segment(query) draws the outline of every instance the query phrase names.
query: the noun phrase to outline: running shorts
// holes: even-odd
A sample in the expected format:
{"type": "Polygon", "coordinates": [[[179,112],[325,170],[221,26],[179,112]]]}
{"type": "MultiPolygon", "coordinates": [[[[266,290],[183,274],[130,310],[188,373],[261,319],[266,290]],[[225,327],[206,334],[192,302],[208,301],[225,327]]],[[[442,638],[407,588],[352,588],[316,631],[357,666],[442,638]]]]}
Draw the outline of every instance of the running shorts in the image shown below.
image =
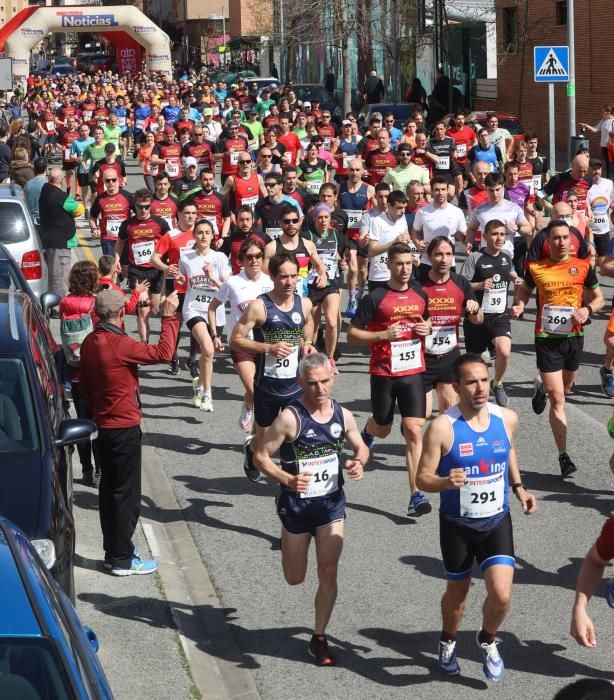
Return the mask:
{"type": "Polygon", "coordinates": [[[404,417],[424,419],[426,412],[426,397],[423,382],[423,373],[399,377],[389,377],[374,375],[370,377],[372,412],[374,420],[378,425],[384,426],[393,424],[395,404],[398,404],[400,415],[404,417]]]}
{"type": "Polygon", "coordinates": [[[337,492],[329,496],[309,499],[300,497],[300,495],[287,489],[281,489],[276,499],[276,507],[277,513],[285,530],[293,535],[308,534],[315,536],[317,529],[345,519],[345,511],[346,499],[343,489],[339,488],[337,492]]]}

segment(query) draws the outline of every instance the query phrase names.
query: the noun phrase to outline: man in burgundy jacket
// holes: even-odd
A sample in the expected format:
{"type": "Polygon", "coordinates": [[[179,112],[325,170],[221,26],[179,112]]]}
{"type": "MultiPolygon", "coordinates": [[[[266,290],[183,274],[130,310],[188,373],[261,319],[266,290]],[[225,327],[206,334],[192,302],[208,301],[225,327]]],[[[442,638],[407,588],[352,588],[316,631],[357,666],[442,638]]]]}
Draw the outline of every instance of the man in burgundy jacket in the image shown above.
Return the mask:
{"type": "Polygon", "coordinates": [[[132,538],[140,513],[141,491],[141,403],[139,389],[138,364],[170,363],[174,353],[180,323],[175,314],[178,304],[177,293],[170,295],[161,307],[161,332],[158,345],[151,345],[133,340],[123,331],[126,297],[116,289],[104,289],[97,296],[94,309],[100,320],[81,345],[80,388],[98,428],[98,444],[102,471],[99,496],[99,509],[105,555],[105,568],[115,575],[122,576],[153,573],[158,567],[156,560],[143,560],[135,554],[132,538]]]}

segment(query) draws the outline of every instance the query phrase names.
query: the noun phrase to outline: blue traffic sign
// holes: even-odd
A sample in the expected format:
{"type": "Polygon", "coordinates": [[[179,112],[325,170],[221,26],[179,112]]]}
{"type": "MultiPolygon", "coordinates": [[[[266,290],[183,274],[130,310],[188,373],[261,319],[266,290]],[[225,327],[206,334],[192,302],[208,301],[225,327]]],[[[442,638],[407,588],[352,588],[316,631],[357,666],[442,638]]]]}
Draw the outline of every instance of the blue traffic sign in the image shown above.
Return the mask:
{"type": "Polygon", "coordinates": [[[534,78],[535,82],[569,82],[569,46],[534,46],[534,78]]]}

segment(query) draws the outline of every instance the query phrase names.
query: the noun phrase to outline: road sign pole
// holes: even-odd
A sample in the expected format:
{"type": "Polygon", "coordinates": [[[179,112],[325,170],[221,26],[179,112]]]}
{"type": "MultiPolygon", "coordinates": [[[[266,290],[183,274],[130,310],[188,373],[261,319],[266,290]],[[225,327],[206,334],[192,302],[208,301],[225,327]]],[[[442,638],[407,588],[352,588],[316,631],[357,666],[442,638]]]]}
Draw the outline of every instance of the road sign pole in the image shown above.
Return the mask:
{"type": "Polygon", "coordinates": [[[549,165],[552,172],[556,172],[556,141],[555,118],[554,84],[551,81],[548,85],[548,101],[549,123],[549,165]]]}
{"type": "Polygon", "coordinates": [[[571,137],[576,136],[576,109],[575,86],[575,37],[574,14],[574,0],[568,0],[567,5],[568,42],[569,48],[569,82],[567,86],[568,106],[569,140],[569,155],[570,161],[573,156],[571,152],[571,137]]]}

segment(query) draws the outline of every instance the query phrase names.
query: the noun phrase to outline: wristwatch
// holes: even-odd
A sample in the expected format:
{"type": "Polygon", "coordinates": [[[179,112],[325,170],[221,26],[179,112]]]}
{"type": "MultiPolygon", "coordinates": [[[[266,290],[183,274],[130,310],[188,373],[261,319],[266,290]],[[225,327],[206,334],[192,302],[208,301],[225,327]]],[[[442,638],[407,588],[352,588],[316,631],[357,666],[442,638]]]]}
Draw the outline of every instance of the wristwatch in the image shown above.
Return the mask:
{"type": "Polygon", "coordinates": [[[511,485],[512,490],[515,495],[517,491],[520,488],[526,490],[526,488],[522,482],[518,482],[511,485]]]}
{"type": "Polygon", "coordinates": [[[586,308],[588,312],[588,316],[591,317],[593,313],[593,310],[590,304],[583,304],[584,308],[586,308]]]}

